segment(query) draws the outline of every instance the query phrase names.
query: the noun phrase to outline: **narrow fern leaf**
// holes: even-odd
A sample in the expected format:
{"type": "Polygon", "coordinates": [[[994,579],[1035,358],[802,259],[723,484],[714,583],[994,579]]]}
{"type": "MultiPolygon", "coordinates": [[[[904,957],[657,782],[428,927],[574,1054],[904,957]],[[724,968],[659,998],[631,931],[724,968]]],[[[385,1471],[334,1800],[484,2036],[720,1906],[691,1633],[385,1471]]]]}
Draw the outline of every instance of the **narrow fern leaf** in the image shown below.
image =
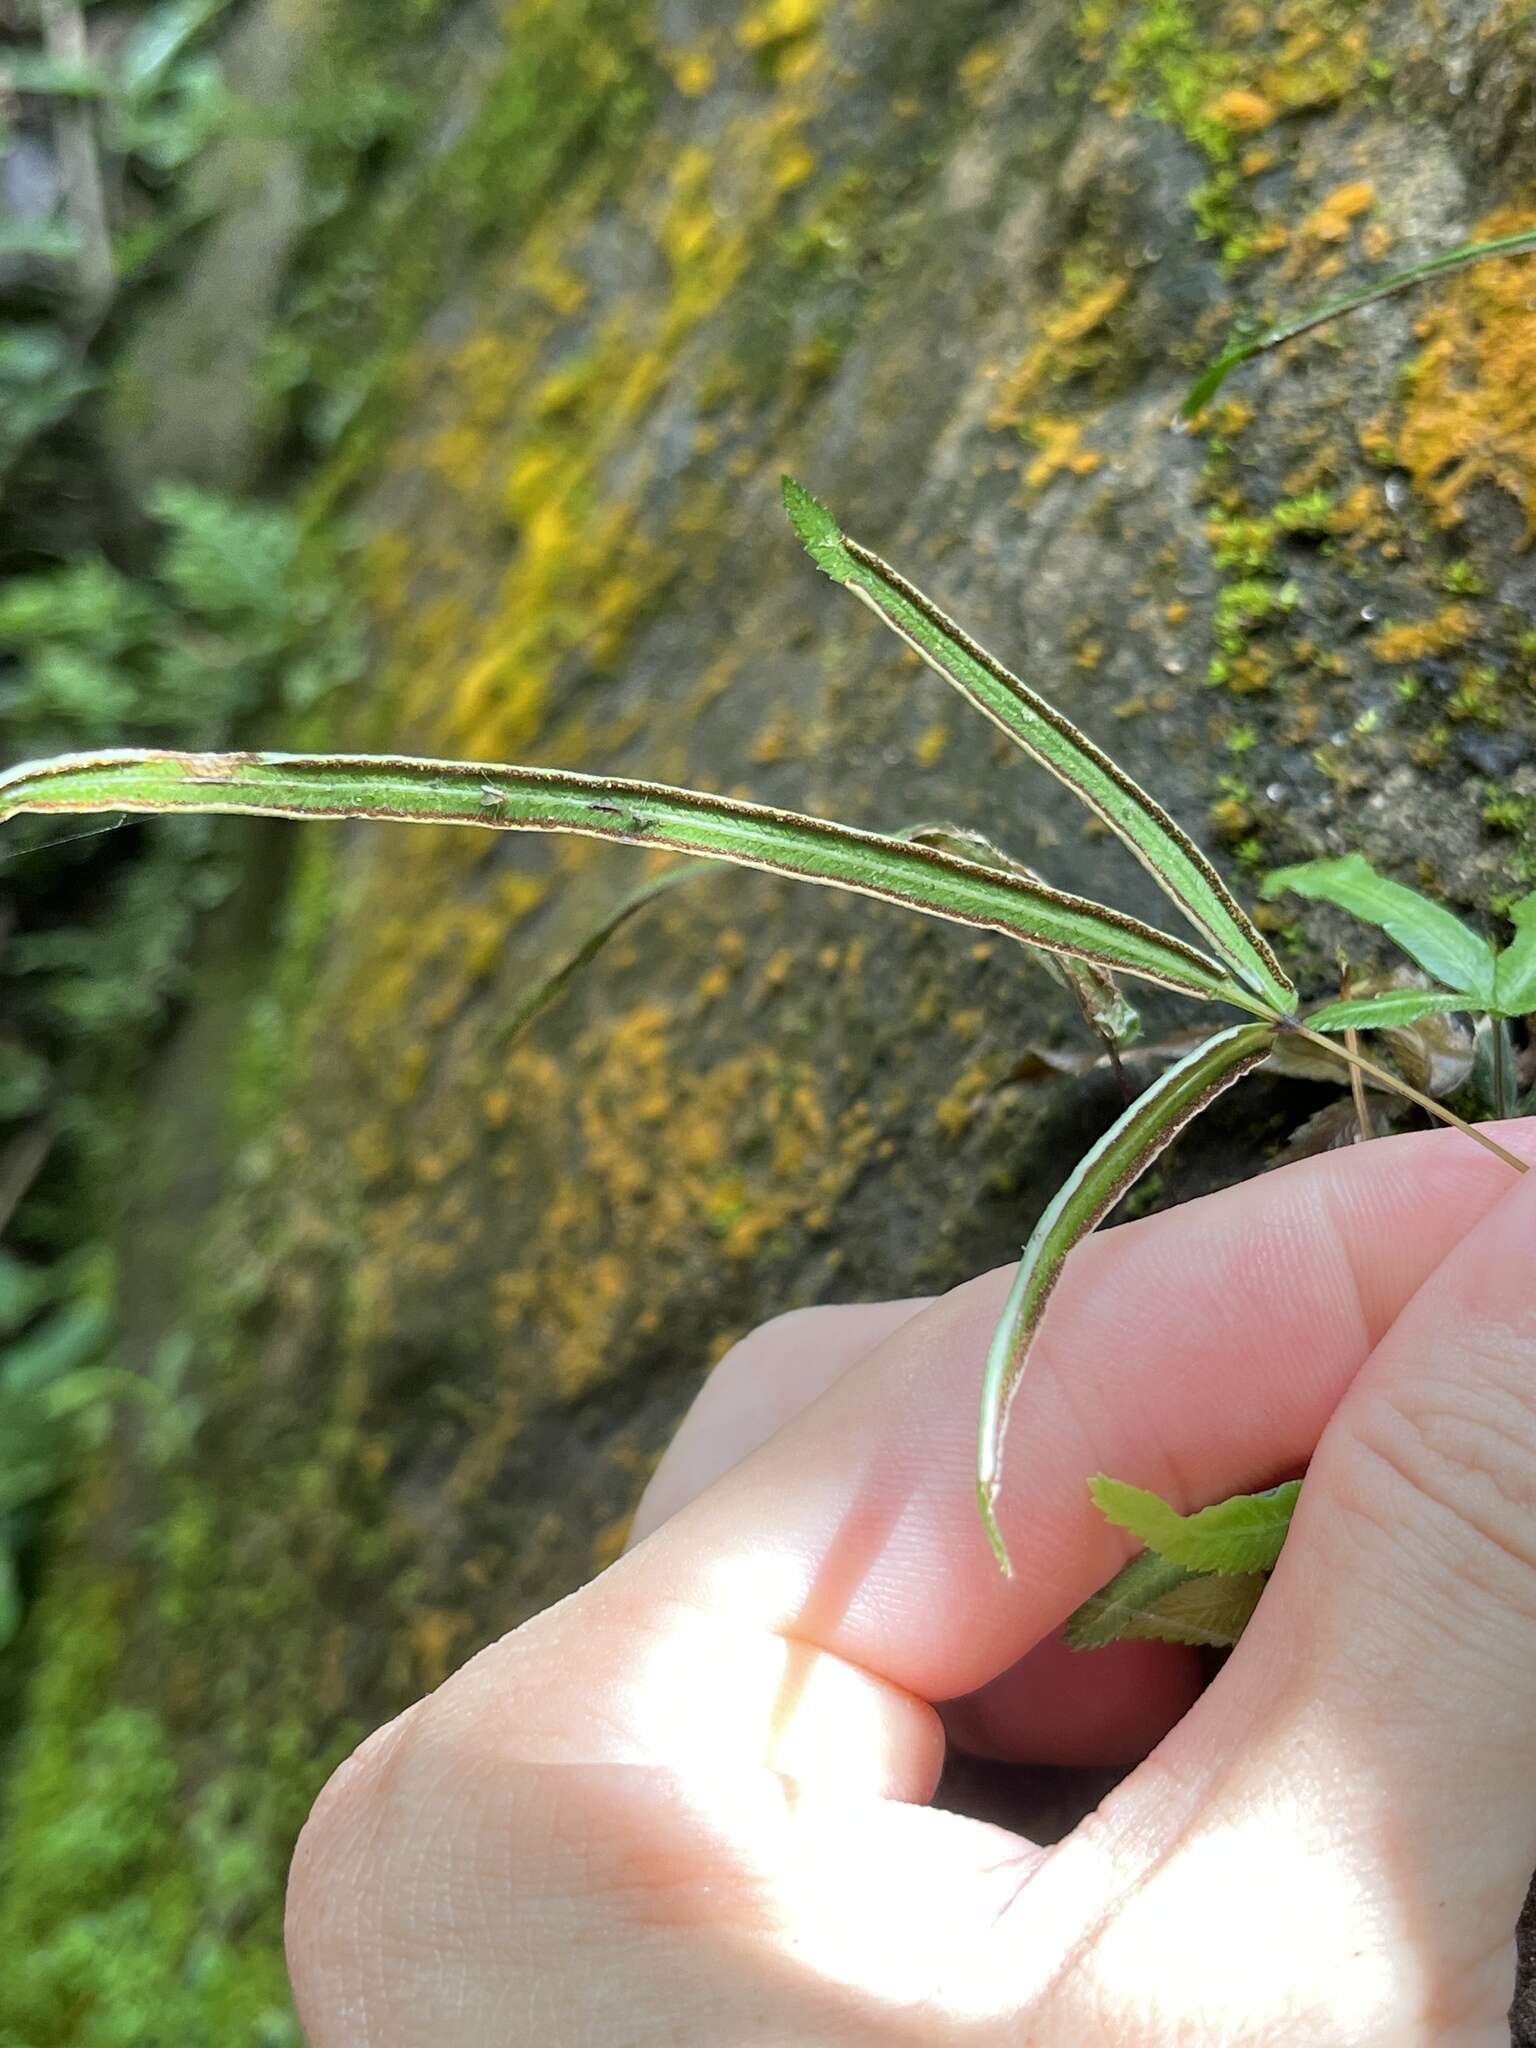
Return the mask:
{"type": "Polygon", "coordinates": [[[1174,820],[1085,734],[993,657],[932,602],[874,554],[842,533],[829,511],[792,479],[784,478],[784,501],[796,532],[817,566],[864,601],[936,672],[1091,808],[1127,845],[1234,972],[1278,1017],[1293,1014],[1296,994],[1269,945],[1205,855],[1174,820]]]}
{"type": "Polygon", "coordinates": [[[1142,1612],[1129,1613],[1120,1634],[1124,1640],[1155,1640],[1216,1650],[1233,1647],[1241,1636],[1256,1607],[1266,1581],[1262,1572],[1239,1575],[1194,1574],[1142,1612]]]}
{"type": "Polygon", "coordinates": [[[1025,1248],[1011,1292],[989,1350],[984,1379],[978,1455],[978,1496],[983,1522],[1001,1567],[1011,1577],[1012,1565],[996,1519],[1006,1428],[1040,1323],[1069,1253],[1110,1211],[1168,1145],[1214,1099],[1268,1057],[1277,1036],[1273,1028],[1252,1024],[1233,1027],[1214,1035],[1165,1072],[1125,1112],[1084,1157],[1042,1215],[1025,1248]]]}
{"type": "Polygon", "coordinates": [[[724,864],[706,863],[671,869],[634,889],[591,931],[569,957],[526,993],[500,1025],[494,1042],[503,1047],[516,1039],[564,994],[573,979],[580,973],[635,915],[663,895],[684,884],[707,877],[724,864]]]}
{"type": "Polygon", "coordinates": [[[1493,257],[1509,257],[1536,251],[1536,230],[1524,230],[1509,236],[1483,242],[1466,244],[1354,290],[1248,340],[1233,345],[1204,371],[1189,391],[1181,409],[1184,419],[1193,419],[1203,412],[1233,372],[1254,358],[1339,317],[1406,290],[1447,271],[1493,257]]]}
{"type": "Polygon", "coordinates": [[[1496,1009],[1501,1016],[1519,1018],[1536,1012],[1536,894],[1530,894],[1516,903],[1508,914],[1516,928],[1516,937],[1498,957],[1496,975],[1496,1009]]]}
{"type": "Polygon", "coordinates": [[[1328,902],[1386,933],[1424,969],[1449,988],[1471,998],[1474,1008],[1487,1009],[1495,997],[1495,956],[1492,946],[1445,908],[1412,889],[1380,875],[1362,855],[1353,852],[1341,858],[1319,860],[1271,872],[1264,881],[1261,892],[1267,900],[1289,890],[1308,899],[1328,902]]]}
{"type": "Polygon", "coordinates": [[[1436,991],[1410,990],[1391,991],[1377,996],[1337,1001],[1308,1015],[1305,1020],[1310,1029],[1326,1032],[1404,1028],[1429,1015],[1469,1010],[1471,999],[1465,995],[1436,991]]]}
{"type": "Polygon", "coordinates": [[[1243,1574],[1272,1570],[1287,1534],[1301,1483],[1295,1480],[1257,1493],[1236,1495],[1185,1516],[1155,1493],[1100,1474],[1089,1482],[1090,1493],[1107,1520],[1133,1534],[1147,1548],[1195,1573],[1243,1574]]]}
{"type": "Polygon", "coordinates": [[[1073,1612],[1065,1627],[1065,1640],[1070,1648],[1082,1650],[1106,1647],[1123,1638],[1134,1622],[1150,1620],[1155,1604],[1183,1585],[1191,1577],[1185,1569],[1146,1550],[1124,1567],[1114,1578],[1073,1612]]]}
{"type": "Polygon", "coordinates": [[[115,750],[24,765],[0,775],[0,822],[22,811],[236,813],[306,819],[358,818],[507,830],[563,832],[712,858],[892,901],[930,916],[999,932],[1025,943],[1253,1012],[1261,1006],[1198,949],[1114,910],[912,842],[768,807],[638,781],[522,767],[383,756],[173,753],[150,750],[115,750]]]}

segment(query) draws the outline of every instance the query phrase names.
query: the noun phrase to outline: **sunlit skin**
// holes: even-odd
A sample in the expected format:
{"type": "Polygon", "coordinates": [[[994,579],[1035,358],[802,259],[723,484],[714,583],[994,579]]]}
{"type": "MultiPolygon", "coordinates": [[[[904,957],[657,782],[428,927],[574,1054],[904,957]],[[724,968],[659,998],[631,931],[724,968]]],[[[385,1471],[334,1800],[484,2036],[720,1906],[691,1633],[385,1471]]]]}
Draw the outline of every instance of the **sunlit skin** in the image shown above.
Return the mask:
{"type": "MultiPolygon", "coordinates": [[[[807,1311],[757,1331],[718,1367],[651,1484],[629,1554],[589,1586],[500,1641],[364,1745],[322,1796],[296,1856],[289,1902],[290,1963],[311,2048],[639,2048],[639,2044],[958,2043],[1131,2048],[1505,2048],[1514,1925],[1536,1853],[1536,1181],[1450,1132],[1376,1141],[1091,1239],[1070,1260],[1017,1409],[1001,1518],[1020,1576],[1001,1577],[976,1521],[972,1483],[977,1379],[1009,1274],[990,1274],[936,1301],[807,1311]],[[1241,1646],[1204,1694],[1189,1654],[1152,1644],[1072,1658],[1052,1636],[1128,1552],[1090,1504],[1084,1480],[1104,1468],[1192,1508],[1310,1461],[1309,1480],[1279,1569],[1241,1646]],[[1099,1811],[1054,1850],[930,1807],[948,1724],[953,1738],[1005,1758],[1142,1761],[1099,1811]]],[[[1500,1127],[1511,1150],[1536,1159],[1536,1123],[1500,1127]]]]}

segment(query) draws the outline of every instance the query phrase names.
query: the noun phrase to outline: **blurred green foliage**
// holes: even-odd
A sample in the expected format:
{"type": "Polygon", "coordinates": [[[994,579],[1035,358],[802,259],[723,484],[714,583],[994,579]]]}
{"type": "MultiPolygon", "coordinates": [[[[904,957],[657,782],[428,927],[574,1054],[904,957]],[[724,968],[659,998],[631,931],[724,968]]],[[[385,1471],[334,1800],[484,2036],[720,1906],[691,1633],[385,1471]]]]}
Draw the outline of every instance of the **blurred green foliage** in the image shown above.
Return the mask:
{"type": "MultiPolygon", "coordinates": [[[[13,573],[0,590],[0,759],[121,744],[237,746],[269,710],[291,727],[361,664],[361,634],[340,573],[340,545],[292,511],[163,481],[141,504],[123,504],[93,408],[137,293],[167,273],[199,212],[194,165],[229,126],[326,117],[240,106],[207,39],[229,0],[161,0],[101,45],[111,56],[66,66],[38,45],[10,51],[0,153],[22,143],[46,161],[60,103],[88,107],[109,206],[115,298],[108,309],[83,304],[76,269],[81,234],[63,196],[0,233],[0,559],[13,573]]],[[[71,830],[60,822],[9,836],[0,877],[0,1307],[0,1650],[21,1620],[26,1557],[51,1499],[106,1427],[122,1394],[147,1387],[111,1369],[114,1279],[104,1244],[123,1179],[135,1084],[186,987],[200,914],[223,900],[235,879],[230,837],[201,820],[188,829],[71,830]]],[[[401,113],[360,80],[351,126],[365,148],[401,113]]],[[[146,1426],[167,1427],[163,1394],[146,1426]]]]}

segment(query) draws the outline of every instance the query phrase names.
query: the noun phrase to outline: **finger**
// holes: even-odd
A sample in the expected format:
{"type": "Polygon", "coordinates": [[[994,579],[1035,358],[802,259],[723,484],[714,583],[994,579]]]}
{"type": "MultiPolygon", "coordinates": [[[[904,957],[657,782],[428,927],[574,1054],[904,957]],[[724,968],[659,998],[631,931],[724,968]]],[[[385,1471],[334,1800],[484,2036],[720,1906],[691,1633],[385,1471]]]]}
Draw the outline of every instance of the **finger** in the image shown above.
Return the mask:
{"type": "Polygon", "coordinates": [[[1313,1768],[1337,1773],[1348,1788],[1351,1825],[1368,1812],[1403,1849],[1421,1910],[1450,1899],[1505,1952],[1536,1855],[1536,1175],[1510,1191],[1436,1271],[1383,1339],[1323,1439],[1255,1648],[1255,1672],[1286,1658],[1290,1709],[1328,1728],[1313,1768]]]}
{"type": "MultiPolygon", "coordinates": [[[[1123,1563],[1129,1547],[1093,1510],[1084,1481],[1099,1468],[1150,1485],[1187,1507],[1304,1465],[1344,1389],[1408,1299],[1458,1240],[1509,1189],[1509,1169],[1453,1132],[1387,1140],[1300,1165],[1087,1242],[1069,1261],[1016,1411],[1002,1516],[1022,1572],[1011,1584],[998,1576],[975,1521],[974,1428],[981,1359],[1010,1280],[1005,1271],[967,1285],[913,1318],[794,1423],[667,1527],[667,1570],[687,1584],[691,1601],[812,1641],[926,1700],[957,1697],[1004,1671],[1123,1563]]],[[[1510,1144],[1536,1154],[1536,1125],[1506,1129],[1510,1144]]],[[[644,1579],[646,1545],[616,1570],[644,1579]]]]}
{"type": "MultiPolygon", "coordinates": [[[[1091,1507],[1083,1482],[1100,1467],[1158,1487],[1183,1503],[1220,1495],[1306,1461],[1331,1410],[1379,1335],[1458,1239],[1508,1188],[1508,1169],[1454,1134],[1388,1140],[1298,1166],[1090,1242],[1070,1262],[1017,1417],[1007,1520],[1023,1573],[1011,1583],[998,1575],[973,1515],[974,1416],[983,1352],[1009,1276],[989,1275],[915,1315],[786,1429],[576,1598],[518,1631],[452,1682],[497,1717],[525,1680],[532,1694],[519,1709],[522,1754],[721,1767],[768,1760],[786,1774],[911,1800],[929,1795],[942,1757],[942,1730],[927,1703],[971,1691],[1012,1665],[1118,1566],[1125,1547],[1091,1507]]],[[[1536,1151],[1536,1128],[1517,1127],[1511,1140],[1536,1151]]]]}
{"type": "MultiPolygon", "coordinates": [[[[1198,1696],[1201,1679],[1198,1656],[1165,1644],[1117,1645],[1099,1662],[1072,1654],[1057,1635],[977,1692],[946,1704],[942,1717],[949,1741],[975,1754],[1005,1761],[1064,1767],[1134,1763],[1146,1755],[1198,1696]]],[[[791,1421],[845,1372],[930,1303],[922,1299],[795,1310],[768,1322],[732,1348],[714,1368],[642,1497],[629,1535],[630,1548],[791,1421]]]]}
{"type": "Polygon", "coordinates": [[[1052,1891],[1068,1916],[1092,1893],[1103,1913],[1106,1865],[1124,1901],[1094,1958],[1099,1984],[1200,1982],[1214,1999],[1229,1968],[1248,2014],[1296,1996],[1298,1954],[1325,1984],[1330,2040],[1506,2040],[1516,1921],[1536,1854],[1536,1174],[1510,1188],[1427,1279],[1375,1349],[1321,1438],[1275,1578],[1229,1667],[1154,1759],[1109,1801],[1099,1843],[1070,1847],[1052,1872],[1052,1891]],[[1253,1892],[1262,1886],[1262,1922],[1245,1909],[1216,1937],[1211,1901],[1253,1892]]]}
{"type": "Polygon", "coordinates": [[[877,1303],[821,1306],[792,1311],[764,1324],[735,1346],[715,1365],[640,1499],[629,1535],[630,1548],[764,1443],[886,1337],[929,1304],[927,1298],[877,1303]]]}

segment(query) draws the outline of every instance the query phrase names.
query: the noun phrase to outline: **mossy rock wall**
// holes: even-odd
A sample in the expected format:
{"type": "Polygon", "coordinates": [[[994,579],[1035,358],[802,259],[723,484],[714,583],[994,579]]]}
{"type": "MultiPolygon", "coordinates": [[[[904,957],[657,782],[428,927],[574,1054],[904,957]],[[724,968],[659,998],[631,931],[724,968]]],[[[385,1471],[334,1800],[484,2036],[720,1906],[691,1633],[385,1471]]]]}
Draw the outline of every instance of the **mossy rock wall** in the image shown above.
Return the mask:
{"type": "MultiPolygon", "coordinates": [[[[328,420],[330,452],[298,480],[320,519],[354,521],[375,654],[368,684],[309,723],[252,738],[588,766],[751,794],[881,827],[945,817],[988,830],[1059,883],[1158,914],[1147,878],[800,558],[775,506],[788,467],[1140,772],[1238,875],[1349,843],[1470,908],[1536,880],[1534,273],[1498,264],[1361,316],[1244,375],[1197,434],[1170,430],[1183,385],[1240,312],[1302,307],[1360,268],[1536,221],[1529,14],[1488,0],[1038,1],[763,0],[731,11],[683,0],[529,0],[514,17],[426,1],[319,24],[291,2],[265,12],[266,33],[303,40],[306,76],[389,33],[426,69],[434,114],[410,153],[294,246],[275,351],[291,411],[266,461],[328,420]]],[[[754,1322],[800,1303],[938,1289],[1011,1254],[1069,1155],[1113,1113],[1113,1090],[1030,1057],[1078,1031],[1053,984],[1002,946],[880,906],[745,875],[698,881],[645,912],[526,1039],[505,1042],[516,998],[654,864],[642,853],[481,832],[245,828],[249,887],[208,944],[203,993],[154,1091],[122,1230],[129,1354],[182,1360],[182,1440],[124,1442],[67,1504],[26,1646],[31,1700],[12,1758],[0,2018],[4,2048],[295,2041],[276,1949],[282,1867],[308,1796],[355,1737],[613,1556],[644,1477],[712,1359],[754,1322]]],[[[1319,1099],[1259,1086],[1176,1155],[1153,1189],[1165,1201],[1241,1176],[1319,1099]]],[[[128,414],[140,424],[178,401],[151,348],[137,352],[128,414]]],[[[1316,987],[1338,934],[1322,918],[1278,934],[1316,987]]],[[[186,319],[216,322],[215,296],[192,288],[186,319]]],[[[260,469],[242,413],[239,472],[260,469]]]]}

